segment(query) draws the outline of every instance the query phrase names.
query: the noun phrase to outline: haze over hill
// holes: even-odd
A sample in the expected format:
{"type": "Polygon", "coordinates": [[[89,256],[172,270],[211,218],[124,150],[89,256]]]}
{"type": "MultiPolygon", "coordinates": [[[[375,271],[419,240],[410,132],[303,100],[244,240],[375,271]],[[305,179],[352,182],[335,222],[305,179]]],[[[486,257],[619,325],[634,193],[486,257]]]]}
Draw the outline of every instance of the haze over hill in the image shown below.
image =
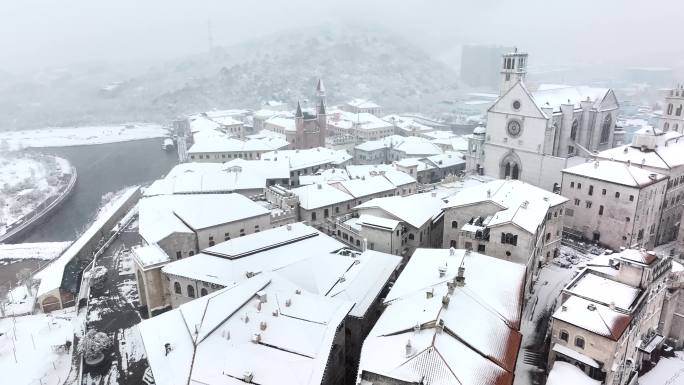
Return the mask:
{"type": "Polygon", "coordinates": [[[458,87],[454,70],[403,39],[384,33],[344,29],[295,30],[242,43],[234,46],[214,48],[211,53],[192,56],[151,67],[137,73],[135,69],[92,63],[69,69],[45,71],[30,78],[15,79],[0,90],[0,126],[4,129],[15,129],[53,125],[65,125],[124,122],[129,121],[167,121],[180,114],[218,108],[257,108],[264,100],[279,100],[292,104],[311,97],[316,79],[321,76],[325,81],[331,104],[355,97],[371,98],[382,104],[386,111],[431,111],[435,104],[456,94],[458,87]],[[101,88],[112,83],[120,83],[115,91],[104,92],[101,88]]]}

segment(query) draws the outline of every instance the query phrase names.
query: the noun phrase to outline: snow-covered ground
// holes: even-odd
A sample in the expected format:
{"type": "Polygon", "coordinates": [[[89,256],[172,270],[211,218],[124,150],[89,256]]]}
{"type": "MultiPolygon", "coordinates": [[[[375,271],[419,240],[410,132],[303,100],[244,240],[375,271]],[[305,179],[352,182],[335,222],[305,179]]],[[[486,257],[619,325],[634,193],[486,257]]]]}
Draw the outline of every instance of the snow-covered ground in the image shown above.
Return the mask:
{"type": "Polygon", "coordinates": [[[58,256],[68,247],[71,242],[43,242],[41,243],[31,243],[9,244],[0,244],[0,260],[7,259],[31,259],[52,260],[58,256]]]}
{"type": "Polygon", "coordinates": [[[58,347],[64,345],[66,341],[72,341],[74,330],[72,323],[75,314],[74,309],[70,308],[63,311],[46,314],[31,315],[13,318],[6,318],[0,319],[0,372],[1,378],[0,382],[15,385],[61,385],[66,378],[71,367],[71,356],[70,351],[58,347]]]}
{"type": "Polygon", "coordinates": [[[43,156],[18,152],[9,154],[0,155],[0,234],[6,232],[6,228],[35,210],[42,203],[58,194],[68,181],[66,174],[71,174],[71,168],[67,160],[51,156],[43,156]]]}
{"type": "Polygon", "coordinates": [[[137,123],[121,125],[50,128],[31,130],[0,132],[0,143],[7,143],[10,149],[20,149],[30,147],[36,148],[49,147],[60,147],[112,143],[168,136],[169,131],[158,124],[137,123]]]}
{"type": "Polygon", "coordinates": [[[640,377],[638,381],[640,385],[679,385],[684,384],[684,352],[676,352],[676,356],[671,358],[661,358],[657,365],[647,373],[640,377]]]}

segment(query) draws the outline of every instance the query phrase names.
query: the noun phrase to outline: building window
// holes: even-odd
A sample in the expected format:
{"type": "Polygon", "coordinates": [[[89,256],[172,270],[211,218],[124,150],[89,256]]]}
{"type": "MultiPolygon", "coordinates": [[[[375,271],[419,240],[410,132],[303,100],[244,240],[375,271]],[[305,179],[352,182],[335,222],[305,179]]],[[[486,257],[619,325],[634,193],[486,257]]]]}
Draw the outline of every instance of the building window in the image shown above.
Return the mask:
{"type": "Polygon", "coordinates": [[[585,342],[583,338],[581,337],[576,337],[575,340],[575,346],[581,348],[579,349],[584,349],[585,345],[585,342]]]}
{"type": "Polygon", "coordinates": [[[570,139],[572,140],[576,140],[577,133],[578,129],[579,123],[577,119],[575,119],[572,124],[571,127],[570,139]]]}
{"type": "Polygon", "coordinates": [[[602,205],[600,205],[598,214],[601,215],[603,215],[604,206],[602,205]]]}
{"type": "Polygon", "coordinates": [[[329,211],[326,207],[326,209],[324,209],[324,218],[328,218],[329,216],[329,211]]]}
{"type": "Polygon", "coordinates": [[[190,250],[189,252],[189,256],[193,256],[195,254],[193,250],[190,250]]]}
{"type": "Polygon", "coordinates": [[[207,239],[209,240],[209,245],[210,247],[215,245],[214,238],[215,237],[211,236],[207,239]]]}
{"type": "Polygon", "coordinates": [[[570,217],[574,216],[574,210],[569,208],[566,208],[565,210],[565,214],[566,216],[570,216],[570,217]]]}
{"type": "Polygon", "coordinates": [[[551,236],[551,233],[547,233],[545,239],[547,241],[549,241],[551,236]]]}
{"type": "Polygon", "coordinates": [[[339,214],[339,206],[336,206],[335,209],[335,213],[338,214],[339,214]]]}
{"type": "Polygon", "coordinates": [[[451,223],[451,227],[454,228],[458,228],[458,224],[457,221],[452,221],[451,223]]]}
{"type": "Polygon", "coordinates": [[[593,195],[593,185],[591,185],[589,186],[588,195],[592,196],[590,195],[593,195]]]}
{"type": "Polygon", "coordinates": [[[311,215],[311,220],[314,221],[316,220],[316,212],[312,212],[311,215]]]}
{"type": "Polygon", "coordinates": [[[667,109],[667,113],[668,115],[672,115],[673,109],[673,104],[669,103],[667,109]]]}
{"type": "Polygon", "coordinates": [[[374,244],[372,241],[369,245],[369,249],[372,250],[374,250],[374,244]]]}
{"type": "Polygon", "coordinates": [[[485,245],[483,244],[479,244],[478,247],[478,252],[481,253],[485,253],[485,245]]]}
{"type": "Polygon", "coordinates": [[[576,198],[574,200],[574,204],[577,206],[581,205],[580,204],[580,200],[576,198]]]}
{"type": "Polygon", "coordinates": [[[564,330],[560,330],[559,335],[559,339],[563,340],[563,341],[567,342],[569,338],[569,336],[568,332],[564,330]]]}
{"type": "Polygon", "coordinates": [[[208,293],[207,289],[205,288],[201,288],[200,292],[200,296],[206,296],[208,293]]]}
{"type": "Polygon", "coordinates": [[[570,155],[574,154],[575,150],[574,146],[568,146],[568,154],[570,155]]]}
{"type": "Polygon", "coordinates": [[[193,298],[195,298],[195,290],[193,286],[189,285],[187,287],[187,293],[188,297],[193,298]]]}
{"type": "Polygon", "coordinates": [[[581,183],[577,183],[577,189],[581,189],[582,186],[581,183]]]}
{"type": "Polygon", "coordinates": [[[602,195],[606,195],[607,191],[606,189],[602,189],[602,195]]]}
{"type": "Polygon", "coordinates": [[[472,250],[472,242],[465,242],[464,246],[466,250],[472,250]]]}
{"type": "Polygon", "coordinates": [[[637,240],[642,240],[644,235],[644,230],[642,229],[640,229],[637,236],[637,240]]]}
{"type": "Polygon", "coordinates": [[[508,244],[516,246],[517,244],[517,235],[515,235],[511,233],[501,233],[501,243],[504,244],[508,244]]]}
{"type": "Polygon", "coordinates": [[[182,294],[181,290],[181,286],[179,282],[174,282],[174,292],[177,294],[182,294]]]}
{"type": "Polygon", "coordinates": [[[455,240],[450,240],[450,246],[451,248],[455,248],[457,244],[455,240]]]}
{"type": "Polygon", "coordinates": [[[410,233],[408,237],[409,240],[414,240],[415,238],[413,233],[410,233]]]}
{"type": "Polygon", "coordinates": [[[570,182],[570,188],[574,188],[575,183],[574,182],[570,182]]]}
{"type": "Polygon", "coordinates": [[[634,201],[634,195],[630,195],[629,197],[629,201],[634,201]]]}
{"type": "Polygon", "coordinates": [[[630,217],[626,217],[625,220],[626,222],[630,222],[630,217]]]}
{"type": "Polygon", "coordinates": [[[675,114],[677,116],[681,116],[682,112],[683,105],[682,107],[681,103],[677,108],[675,114]]]}
{"type": "Polygon", "coordinates": [[[176,259],[181,259],[182,257],[182,253],[181,251],[177,251],[176,254],[176,259]]]}
{"type": "Polygon", "coordinates": [[[610,135],[610,131],[612,127],[612,118],[610,114],[605,117],[602,127],[600,138],[600,143],[603,144],[608,143],[608,142],[610,135]]]}
{"type": "Polygon", "coordinates": [[[591,208],[592,206],[592,202],[590,201],[586,201],[586,208],[591,208]]]}

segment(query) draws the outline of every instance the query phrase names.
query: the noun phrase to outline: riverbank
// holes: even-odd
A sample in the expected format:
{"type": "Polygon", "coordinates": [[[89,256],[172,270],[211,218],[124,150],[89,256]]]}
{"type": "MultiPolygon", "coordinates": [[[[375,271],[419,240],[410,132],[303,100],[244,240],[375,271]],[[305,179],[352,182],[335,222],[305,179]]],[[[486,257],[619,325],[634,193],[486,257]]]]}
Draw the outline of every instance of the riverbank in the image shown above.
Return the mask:
{"type": "Polygon", "coordinates": [[[32,228],[67,198],[72,191],[77,179],[76,171],[67,160],[55,156],[21,152],[10,152],[0,157],[0,243],[9,242],[20,237],[25,232],[32,228]]]}

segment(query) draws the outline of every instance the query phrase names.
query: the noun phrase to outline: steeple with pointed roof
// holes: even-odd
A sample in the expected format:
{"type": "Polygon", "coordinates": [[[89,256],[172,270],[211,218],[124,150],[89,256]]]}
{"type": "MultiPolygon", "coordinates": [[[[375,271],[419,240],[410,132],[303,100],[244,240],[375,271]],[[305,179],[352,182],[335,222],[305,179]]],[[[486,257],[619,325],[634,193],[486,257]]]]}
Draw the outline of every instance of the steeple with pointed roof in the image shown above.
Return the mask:
{"type": "Polygon", "coordinates": [[[298,100],[297,105],[297,107],[295,117],[301,118],[302,116],[303,118],[303,114],[300,102],[298,100]]]}

